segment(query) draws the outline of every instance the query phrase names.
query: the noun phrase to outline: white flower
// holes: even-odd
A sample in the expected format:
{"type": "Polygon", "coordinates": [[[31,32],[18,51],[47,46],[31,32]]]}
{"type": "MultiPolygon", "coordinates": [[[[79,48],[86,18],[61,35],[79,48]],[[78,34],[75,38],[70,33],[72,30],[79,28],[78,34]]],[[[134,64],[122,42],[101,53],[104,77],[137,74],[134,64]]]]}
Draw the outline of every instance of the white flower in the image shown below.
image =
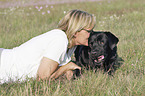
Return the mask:
{"type": "Polygon", "coordinates": [[[64,15],[66,12],[67,11],[64,11],[64,15]]]}
{"type": "Polygon", "coordinates": [[[110,16],[110,19],[113,19],[113,16],[110,16]]]}

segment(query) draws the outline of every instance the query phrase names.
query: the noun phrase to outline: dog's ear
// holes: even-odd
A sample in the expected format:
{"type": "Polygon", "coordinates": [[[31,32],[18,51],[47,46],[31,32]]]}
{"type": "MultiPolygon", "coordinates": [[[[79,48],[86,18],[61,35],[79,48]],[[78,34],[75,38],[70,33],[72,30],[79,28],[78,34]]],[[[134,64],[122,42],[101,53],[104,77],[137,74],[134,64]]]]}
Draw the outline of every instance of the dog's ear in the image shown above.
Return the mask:
{"type": "Polygon", "coordinates": [[[112,51],[116,45],[119,41],[119,39],[114,35],[110,32],[105,32],[109,40],[109,45],[111,49],[112,51]]]}

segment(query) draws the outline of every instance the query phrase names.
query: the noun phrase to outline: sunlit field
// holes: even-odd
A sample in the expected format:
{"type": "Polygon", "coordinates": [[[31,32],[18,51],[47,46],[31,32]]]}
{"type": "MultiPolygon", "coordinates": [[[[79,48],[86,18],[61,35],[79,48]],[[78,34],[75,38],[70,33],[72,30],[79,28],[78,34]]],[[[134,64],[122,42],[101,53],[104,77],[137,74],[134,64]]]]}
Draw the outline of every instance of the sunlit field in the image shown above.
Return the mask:
{"type": "MultiPolygon", "coordinates": [[[[52,29],[56,28],[59,21],[69,10],[74,9],[78,9],[83,10],[95,15],[97,23],[94,29],[97,30],[106,30],[110,31],[114,34],[119,38],[118,49],[118,54],[121,59],[124,60],[120,66],[116,71],[113,76],[109,76],[100,71],[95,72],[92,70],[87,70],[89,71],[84,70],[83,76],[77,79],[69,81],[64,78],[60,78],[54,81],[48,81],[38,82],[34,79],[31,78],[23,82],[15,82],[5,83],[0,85],[0,96],[40,96],[38,95],[47,96],[145,96],[145,0],[104,0],[100,1],[88,2],[73,3],[55,4],[32,5],[26,6],[19,6],[3,8],[0,8],[0,48],[12,48],[20,45],[33,37],[46,32],[52,29]]],[[[15,2],[12,0],[0,0],[0,1],[4,3],[9,2],[15,2]]],[[[31,0],[23,0],[28,2],[31,0]]],[[[44,1],[42,0],[34,0],[37,1],[44,1]]],[[[62,0],[55,0],[60,1],[62,0]]],[[[20,0],[15,0],[16,1],[20,0]]]]}

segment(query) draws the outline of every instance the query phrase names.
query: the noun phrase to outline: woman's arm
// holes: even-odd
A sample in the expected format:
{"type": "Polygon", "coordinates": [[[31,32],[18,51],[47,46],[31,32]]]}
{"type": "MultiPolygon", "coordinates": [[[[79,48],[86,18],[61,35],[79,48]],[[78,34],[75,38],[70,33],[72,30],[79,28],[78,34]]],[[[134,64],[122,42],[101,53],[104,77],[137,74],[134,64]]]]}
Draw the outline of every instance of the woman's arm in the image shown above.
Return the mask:
{"type": "MultiPolygon", "coordinates": [[[[41,61],[40,65],[37,72],[38,78],[38,82],[40,79],[44,80],[48,80],[49,78],[56,79],[57,78],[68,71],[74,70],[77,69],[81,70],[81,67],[80,67],[74,63],[72,62],[67,63],[69,64],[64,65],[59,68],[58,67],[58,64],[57,62],[46,57],[43,57],[41,61]],[[58,70],[56,69],[58,68],[58,70]]],[[[67,77],[69,77],[68,75],[67,77]]]]}
{"type": "Polygon", "coordinates": [[[51,74],[58,68],[58,63],[57,62],[46,57],[43,57],[40,63],[40,65],[37,72],[38,80],[42,79],[43,80],[49,79],[51,74]]]}
{"type": "MultiPolygon", "coordinates": [[[[70,75],[72,69],[73,70],[77,69],[81,70],[81,67],[80,67],[74,63],[73,62],[69,62],[69,63],[60,67],[57,71],[52,74],[50,78],[55,79],[57,78],[61,75],[67,72],[69,72],[70,75]]],[[[67,76],[67,80],[68,79],[71,77],[67,76]]]]}

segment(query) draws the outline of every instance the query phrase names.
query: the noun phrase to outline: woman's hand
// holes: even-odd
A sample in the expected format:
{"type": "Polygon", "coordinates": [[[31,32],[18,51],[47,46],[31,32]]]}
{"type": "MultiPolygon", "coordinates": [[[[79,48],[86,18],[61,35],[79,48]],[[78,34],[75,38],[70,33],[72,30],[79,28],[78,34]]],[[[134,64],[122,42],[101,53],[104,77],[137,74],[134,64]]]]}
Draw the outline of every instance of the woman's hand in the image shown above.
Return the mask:
{"type": "Polygon", "coordinates": [[[61,75],[65,73],[67,73],[66,77],[67,77],[68,80],[70,80],[71,76],[68,75],[73,75],[72,72],[72,70],[78,69],[81,70],[81,67],[80,67],[74,63],[72,62],[69,63],[60,67],[57,71],[53,73],[50,77],[52,80],[57,78],[61,75]]]}
{"type": "Polygon", "coordinates": [[[74,63],[72,62],[69,63],[60,67],[59,69],[58,66],[58,63],[48,58],[44,57],[43,57],[41,61],[40,65],[37,72],[37,79],[39,82],[42,78],[42,80],[47,80],[51,78],[51,79],[55,79],[62,75],[66,73],[66,76],[69,81],[70,79],[71,78],[73,74],[72,70],[78,69],[81,70],[81,67],[80,67],[74,63]],[[56,69],[58,68],[58,70],[56,69]]]}

